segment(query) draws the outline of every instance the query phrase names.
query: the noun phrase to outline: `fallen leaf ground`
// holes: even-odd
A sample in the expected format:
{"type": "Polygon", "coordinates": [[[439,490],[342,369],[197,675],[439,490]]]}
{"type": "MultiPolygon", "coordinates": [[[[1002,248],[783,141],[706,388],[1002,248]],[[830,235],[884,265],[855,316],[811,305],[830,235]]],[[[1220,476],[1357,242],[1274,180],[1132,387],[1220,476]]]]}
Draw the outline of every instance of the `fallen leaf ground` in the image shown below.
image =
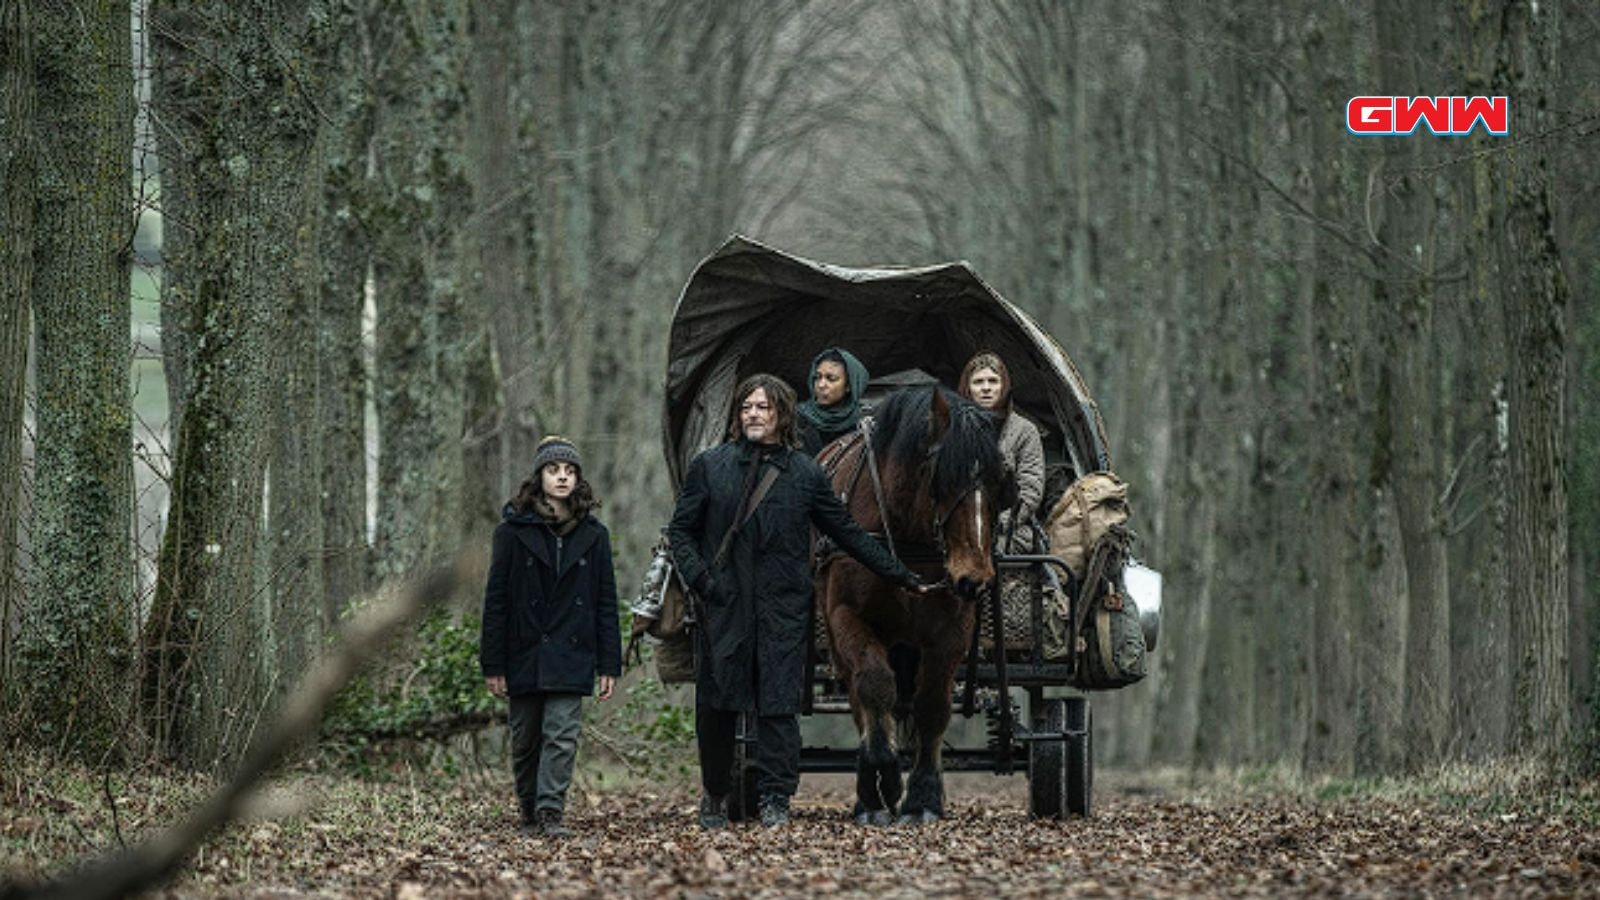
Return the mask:
{"type": "MultiPolygon", "coordinates": [[[[806,776],[788,828],[741,826],[705,835],[694,826],[694,796],[686,788],[637,787],[579,791],[567,815],[577,837],[560,842],[517,835],[508,776],[482,773],[458,778],[359,780],[325,774],[286,776],[265,795],[256,815],[209,842],[165,893],[178,896],[551,897],[772,897],[829,894],[870,897],[1316,895],[1600,896],[1600,830],[1583,817],[1366,796],[1330,800],[1103,775],[1093,818],[1061,822],[1028,820],[1021,776],[958,775],[950,778],[951,814],[942,822],[916,827],[864,828],[847,820],[851,782],[841,776],[806,776]]],[[[71,829],[87,843],[107,838],[90,803],[65,802],[16,815],[8,799],[0,824],[6,875],[33,879],[62,866],[39,856],[40,836],[74,815],[85,817],[71,829]]],[[[123,828],[136,832],[144,823],[128,791],[123,828]]]]}

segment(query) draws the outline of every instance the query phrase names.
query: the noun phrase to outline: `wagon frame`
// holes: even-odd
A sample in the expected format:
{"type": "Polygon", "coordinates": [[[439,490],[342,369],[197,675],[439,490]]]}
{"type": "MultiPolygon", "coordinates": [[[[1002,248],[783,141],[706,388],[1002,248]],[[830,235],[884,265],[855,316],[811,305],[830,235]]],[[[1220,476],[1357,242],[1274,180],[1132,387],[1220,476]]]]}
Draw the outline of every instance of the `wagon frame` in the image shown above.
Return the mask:
{"type": "MultiPolygon", "coordinates": [[[[999,353],[1012,371],[1014,407],[1040,425],[1047,463],[1047,496],[1056,496],[1074,477],[1111,468],[1111,459],[1099,410],[1065,350],[1030,316],[1001,297],[962,261],[916,268],[849,268],[808,260],[735,235],[698,265],[678,299],[670,329],[663,415],[663,445],[675,487],[695,454],[721,441],[732,391],[742,378],[759,370],[805,386],[813,354],[825,346],[845,346],[885,376],[872,382],[879,390],[930,379],[953,387],[966,360],[981,349],[999,353]]],[[[1085,695],[1047,696],[1045,690],[1071,687],[1074,661],[1046,660],[1042,647],[1043,567],[1057,567],[1065,582],[1066,562],[1052,555],[995,553],[996,579],[980,607],[971,656],[958,683],[954,712],[987,717],[989,743],[980,748],[946,746],[943,757],[945,771],[1027,772],[1031,815],[1055,818],[1090,814],[1093,775],[1092,714],[1085,695]],[[1020,654],[1000,637],[986,654],[977,648],[986,615],[996,636],[1003,635],[999,582],[1002,572],[1032,572],[1032,646],[1020,654]],[[1011,688],[1020,688],[1028,704],[1025,711],[1013,708],[1011,688]],[[980,689],[992,702],[978,704],[980,689]]],[[[813,628],[808,657],[810,676],[802,710],[807,716],[850,712],[813,628]]],[[[754,812],[753,723],[745,720],[738,729],[736,811],[754,812]]],[[[856,750],[809,746],[802,749],[801,772],[855,771],[856,750]]]]}

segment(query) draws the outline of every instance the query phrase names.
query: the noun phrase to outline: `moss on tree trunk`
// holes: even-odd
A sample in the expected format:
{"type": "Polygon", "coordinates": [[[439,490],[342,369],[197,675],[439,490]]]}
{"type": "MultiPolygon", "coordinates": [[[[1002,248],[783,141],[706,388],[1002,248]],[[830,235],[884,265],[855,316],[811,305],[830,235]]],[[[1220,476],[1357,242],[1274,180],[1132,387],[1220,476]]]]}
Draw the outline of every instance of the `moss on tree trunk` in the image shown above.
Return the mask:
{"type": "Polygon", "coordinates": [[[34,20],[37,107],[34,128],[40,140],[32,290],[36,331],[38,404],[33,567],[19,679],[39,687],[28,704],[39,738],[95,756],[122,743],[127,705],[133,578],[130,537],[131,490],[130,311],[129,255],[133,225],[131,156],[133,109],[129,4],[97,2],[70,7],[47,3],[34,20]]]}

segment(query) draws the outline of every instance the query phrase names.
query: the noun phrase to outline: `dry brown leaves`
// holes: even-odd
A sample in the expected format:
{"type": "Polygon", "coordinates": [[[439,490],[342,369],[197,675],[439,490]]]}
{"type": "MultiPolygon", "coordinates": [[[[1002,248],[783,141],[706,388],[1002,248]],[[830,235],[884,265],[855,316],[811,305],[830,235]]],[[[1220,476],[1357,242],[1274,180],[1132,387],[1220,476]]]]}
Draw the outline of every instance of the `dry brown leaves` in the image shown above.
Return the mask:
{"type": "Polygon", "coordinates": [[[870,897],[995,896],[1397,895],[1454,894],[1514,896],[1600,895],[1600,837],[1572,821],[1516,815],[1486,816],[1370,800],[1326,804],[1262,798],[1222,802],[1152,794],[1108,793],[1091,820],[1040,822],[1027,819],[1020,777],[962,776],[951,779],[951,815],[943,822],[917,827],[871,828],[854,825],[845,814],[851,794],[847,778],[807,778],[788,828],[767,830],[755,824],[706,835],[695,827],[694,797],[681,793],[602,794],[577,802],[567,816],[578,837],[563,842],[524,838],[516,834],[508,784],[488,783],[396,806],[388,822],[367,833],[349,833],[328,810],[310,813],[305,827],[258,822],[232,843],[234,857],[219,846],[174,888],[179,893],[346,894],[410,898],[446,895],[566,898],[624,895],[659,898],[838,894],[870,897]]]}
{"type": "MultiPolygon", "coordinates": [[[[169,892],[175,895],[434,897],[768,897],[828,894],[875,897],[1002,896],[1392,895],[1600,896],[1600,837],[1576,821],[1531,814],[1486,815],[1372,798],[1325,803],[1269,797],[1222,799],[1169,790],[1101,791],[1094,818],[1062,822],[1031,821],[1026,817],[1023,778],[965,775],[950,779],[951,815],[942,822],[916,827],[868,828],[849,822],[850,781],[842,777],[806,777],[789,827],[769,830],[753,824],[707,835],[696,828],[694,796],[684,791],[617,791],[576,796],[567,816],[578,837],[560,842],[519,836],[508,777],[479,777],[429,786],[320,778],[280,786],[279,817],[241,823],[207,845],[169,892]]],[[[13,834],[57,813],[45,807],[10,817],[0,832],[13,834]]]]}

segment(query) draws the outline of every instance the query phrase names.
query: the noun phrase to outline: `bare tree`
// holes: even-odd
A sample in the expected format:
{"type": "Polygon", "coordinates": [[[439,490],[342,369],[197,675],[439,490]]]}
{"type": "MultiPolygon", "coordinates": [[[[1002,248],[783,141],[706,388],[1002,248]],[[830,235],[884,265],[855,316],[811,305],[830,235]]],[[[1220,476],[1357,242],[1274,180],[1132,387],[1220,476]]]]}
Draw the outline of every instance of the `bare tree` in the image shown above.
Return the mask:
{"type": "Polygon", "coordinates": [[[323,196],[315,202],[321,214],[316,223],[320,285],[317,334],[320,395],[316,406],[324,463],[321,495],[324,623],[331,626],[366,589],[371,565],[367,536],[367,476],[369,465],[365,417],[370,385],[362,330],[371,253],[372,192],[368,176],[375,107],[370,19],[373,5],[365,0],[351,0],[334,5],[329,29],[341,39],[322,42],[326,60],[325,119],[318,139],[323,196]]]}
{"type": "Polygon", "coordinates": [[[33,21],[36,115],[31,127],[39,136],[31,293],[37,340],[38,432],[34,519],[32,524],[33,568],[19,679],[36,687],[30,718],[42,736],[91,755],[124,745],[134,569],[130,550],[132,487],[128,323],[130,319],[129,260],[134,223],[131,164],[133,110],[130,14],[128,3],[98,2],[86,5],[47,4],[33,21]]]}
{"type": "Polygon", "coordinates": [[[22,441],[31,313],[33,251],[34,157],[36,150],[33,140],[34,96],[31,2],[7,0],[0,4],[0,96],[4,97],[0,146],[7,148],[0,162],[0,195],[6,199],[0,214],[0,349],[5,368],[0,371],[0,420],[5,430],[0,435],[0,678],[8,687],[18,684],[10,672],[13,630],[24,599],[18,554],[19,524],[23,514],[22,441]]]}
{"type": "Polygon", "coordinates": [[[460,543],[460,498],[463,484],[462,455],[465,327],[459,244],[470,199],[461,136],[466,120],[466,4],[455,0],[440,0],[425,5],[387,1],[374,8],[374,56],[385,63],[377,70],[374,151],[376,181],[371,219],[377,324],[377,366],[374,389],[379,428],[376,570],[380,577],[402,574],[453,550],[460,543]]]}
{"type": "MultiPolygon", "coordinates": [[[[1513,708],[1515,746],[1551,758],[1566,751],[1570,734],[1569,656],[1567,623],[1568,581],[1565,413],[1566,357],[1565,327],[1569,293],[1554,232],[1552,185],[1547,148],[1540,143],[1506,150],[1499,164],[1497,204],[1504,214],[1500,224],[1501,298],[1508,350],[1507,395],[1509,418],[1507,565],[1511,603],[1511,640],[1514,683],[1513,708]]],[[[1537,7],[1527,0],[1509,0],[1499,6],[1501,23],[1494,79],[1497,90],[1518,97],[1516,125],[1534,133],[1546,126],[1550,93],[1556,81],[1555,52],[1560,36],[1560,4],[1537,7]]]]}
{"type": "Polygon", "coordinates": [[[178,175],[193,187],[183,216],[165,218],[168,230],[187,230],[179,321],[168,324],[189,347],[183,368],[186,385],[173,468],[173,485],[155,602],[145,632],[144,708],[158,745],[197,765],[236,760],[272,696],[271,593],[257,576],[265,480],[271,450],[272,386],[283,374],[272,331],[281,275],[292,272],[309,148],[316,130],[315,69],[290,67],[281,48],[301,46],[309,16],[306,3],[268,3],[239,7],[171,0],[150,9],[156,66],[167,89],[156,96],[158,115],[168,130],[161,143],[162,172],[178,175]]]}
{"type": "MultiPolygon", "coordinates": [[[[1439,456],[1435,432],[1438,365],[1434,355],[1433,297],[1439,224],[1433,177],[1417,171],[1427,145],[1414,141],[1386,142],[1380,164],[1388,174],[1374,205],[1379,221],[1374,243],[1380,254],[1382,277],[1374,282],[1374,308],[1382,323],[1381,364],[1390,375],[1384,382],[1390,423],[1380,431],[1392,438],[1389,488],[1394,494],[1407,577],[1404,711],[1406,761],[1413,766],[1429,765],[1441,755],[1450,721],[1449,571],[1446,539],[1436,500],[1440,493],[1439,456]]],[[[1400,11],[1375,9],[1378,57],[1385,83],[1398,92],[1423,93],[1438,80],[1412,52],[1417,37],[1437,24],[1431,6],[1423,3],[1400,11]]]]}

